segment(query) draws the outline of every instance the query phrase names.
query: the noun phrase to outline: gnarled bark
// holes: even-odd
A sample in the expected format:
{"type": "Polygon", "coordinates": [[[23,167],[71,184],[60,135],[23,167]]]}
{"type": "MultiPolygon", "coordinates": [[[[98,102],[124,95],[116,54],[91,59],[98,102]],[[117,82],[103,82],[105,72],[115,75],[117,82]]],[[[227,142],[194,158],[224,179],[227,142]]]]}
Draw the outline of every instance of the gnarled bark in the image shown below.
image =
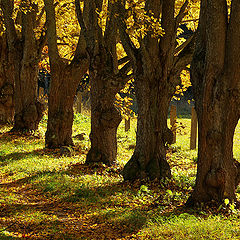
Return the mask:
{"type": "Polygon", "coordinates": [[[166,136],[168,131],[167,124],[168,107],[172,97],[172,92],[174,92],[175,88],[170,89],[168,85],[162,85],[161,78],[155,71],[155,75],[153,79],[149,78],[151,74],[142,78],[135,78],[135,88],[138,107],[138,120],[137,124],[136,147],[132,157],[125,166],[122,172],[122,174],[125,180],[134,180],[138,178],[144,178],[148,177],[151,179],[159,179],[172,176],[171,175],[170,167],[166,159],[166,143],[167,141],[166,136]]]}
{"type": "Polygon", "coordinates": [[[72,136],[73,112],[73,108],[74,96],[75,96],[77,87],[82,77],[87,70],[88,66],[88,57],[86,50],[85,41],[82,34],[80,35],[74,57],[70,63],[65,62],[60,58],[57,45],[56,24],[54,4],[54,1],[44,0],[47,19],[47,29],[49,54],[51,71],[51,80],[49,96],[48,121],[47,130],[45,137],[45,145],[49,148],[58,148],[62,146],[66,146],[73,145],[72,136]]]}
{"type": "Polygon", "coordinates": [[[91,131],[90,136],[91,144],[91,148],[87,154],[86,163],[101,162],[109,165],[113,164],[116,160],[117,152],[117,129],[122,119],[120,113],[114,105],[115,95],[116,93],[112,92],[107,83],[110,80],[104,77],[104,73],[103,71],[100,77],[100,74],[91,81],[91,131]]]}
{"type": "Polygon", "coordinates": [[[6,30],[6,34],[8,43],[8,60],[9,68],[7,76],[10,82],[14,82],[14,108],[15,106],[14,125],[12,131],[27,131],[36,130],[43,114],[44,107],[37,99],[37,85],[38,63],[43,45],[44,39],[39,39],[39,41],[35,38],[34,25],[36,19],[37,5],[31,3],[26,1],[21,3],[21,7],[27,9],[26,11],[17,13],[22,17],[20,23],[22,27],[21,33],[17,33],[12,16],[13,13],[14,3],[8,0],[3,0],[1,2],[6,30]]]}
{"type": "Polygon", "coordinates": [[[233,159],[233,139],[235,128],[238,122],[240,114],[239,108],[240,100],[239,88],[240,72],[239,65],[240,61],[239,56],[240,46],[239,48],[240,30],[238,27],[240,15],[240,5],[236,1],[232,1],[231,16],[228,22],[228,17],[227,4],[225,0],[216,0],[212,1],[204,0],[201,3],[201,11],[199,27],[199,32],[197,38],[197,43],[191,67],[192,81],[197,113],[198,117],[199,129],[198,137],[199,141],[198,148],[198,161],[196,185],[192,194],[187,203],[189,205],[195,205],[208,202],[213,200],[220,203],[226,198],[232,201],[236,200],[235,193],[235,188],[239,181],[239,163],[233,159]]]}
{"type": "Polygon", "coordinates": [[[124,86],[130,76],[126,74],[129,72],[129,64],[125,64],[120,70],[118,67],[118,63],[116,49],[116,43],[117,33],[114,13],[113,8],[113,2],[108,1],[108,10],[111,14],[107,20],[105,30],[101,29],[98,24],[98,20],[97,9],[101,9],[104,8],[104,1],[97,1],[92,0],[88,1],[89,7],[88,25],[85,25],[82,17],[80,7],[78,12],[80,27],[85,30],[85,37],[87,41],[87,47],[90,58],[90,67],[91,101],[91,134],[90,132],[91,148],[87,155],[86,163],[101,162],[110,165],[116,161],[117,151],[117,138],[116,140],[117,129],[121,121],[121,116],[117,109],[114,107],[115,96],[124,86]]]}
{"type": "Polygon", "coordinates": [[[165,32],[163,36],[153,36],[150,30],[143,38],[139,38],[139,48],[135,47],[130,38],[126,33],[126,26],[123,20],[125,12],[125,7],[118,1],[119,14],[121,17],[118,22],[122,42],[125,50],[131,60],[134,72],[135,82],[135,86],[138,108],[138,118],[136,147],[133,156],[124,168],[122,173],[125,180],[134,180],[140,178],[150,177],[150,179],[159,179],[171,176],[169,164],[166,159],[166,137],[168,132],[167,123],[167,117],[169,104],[177,86],[179,83],[178,78],[180,73],[191,60],[193,49],[191,39],[178,48],[176,46],[177,28],[183,17],[188,4],[188,0],[184,3],[178,15],[175,18],[174,14],[175,0],[165,1],[151,0],[153,1],[146,1],[145,9],[147,14],[151,13],[154,17],[160,21],[160,16],[162,26],[165,32]]]}
{"type": "Polygon", "coordinates": [[[15,85],[14,98],[15,106],[14,125],[12,131],[27,131],[36,130],[41,119],[43,115],[44,107],[42,103],[37,100],[37,81],[38,67],[38,63],[35,59],[29,63],[29,60],[24,61],[24,56],[20,55],[16,52],[14,52],[11,60],[14,67],[13,79],[15,80],[15,85]]]}
{"type": "Polygon", "coordinates": [[[46,147],[51,148],[57,148],[61,146],[66,146],[73,145],[72,136],[73,112],[73,102],[75,94],[75,91],[77,87],[76,85],[68,85],[71,81],[71,76],[67,67],[60,63],[55,71],[51,68],[51,86],[49,96],[48,120],[47,131],[45,137],[46,147]]]}

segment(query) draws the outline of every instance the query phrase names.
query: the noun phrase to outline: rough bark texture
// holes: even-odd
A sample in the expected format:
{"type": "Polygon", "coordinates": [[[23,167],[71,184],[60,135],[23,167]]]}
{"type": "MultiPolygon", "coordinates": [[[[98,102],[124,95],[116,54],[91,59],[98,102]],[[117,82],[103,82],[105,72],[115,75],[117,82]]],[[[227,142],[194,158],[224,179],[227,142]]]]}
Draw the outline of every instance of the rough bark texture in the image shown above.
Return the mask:
{"type": "Polygon", "coordinates": [[[14,104],[15,110],[13,131],[27,131],[36,130],[41,119],[44,108],[42,104],[37,101],[37,79],[39,55],[39,46],[34,33],[34,24],[37,10],[36,5],[32,5],[27,2],[22,3],[22,6],[29,10],[25,12],[18,12],[21,17],[21,21],[20,23],[22,27],[21,34],[17,32],[12,18],[13,8],[14,7],[12,2],[8,0],[1,1],[6,29],[6,33],[8,44],[8,61],[11,71],[8,71],[7,78],[15,84],[14,89],[14,104]]]}
{"type": "Polygon", "coordinates": [[[91,148],[87,155],[86,163],[101,162],[110,165],[116,161],[117,151],[117,129],[122,119],[120,113],[114,105],[115,96],[124,86],[128,79],[127,72],[130,70],[127,70],[126,66],[119,70],[116,51],[116,37],[117,33],[115,23],[114,14],[112,10],[113,4],[109,1],[108,8],[110,15],[106,24],[105,34],[98,24],[98,18],[96,9],[102,9],[104,1],[97,2],[92,0],[89,3],[89,23],[86,27],[86,37],[88,40],[88,50],[90,58],[90,68],[91,94],[91,134],[90,132],[91,148]]]}
{"type": "MultiPolygon", "coordinates": [[[[41,119],[43,115],[44,107],[37,99],[37,83],[38,65],[38,61],[35,59],[31,59],[31,60],[27,57],[26,61],[24,55],[21,51],[22,47],[17,51],[12,53],[11,61],[13,65],[14,69],[13,76],[12,76],[15,81],[15,88],[14,97],[15,107],[14,124],[13,131],[20,131],[24,130],[27,131],[32,130],[36,130],[41,119]]],[[[32,53],[34,57],[34,51],[32,49],[32,53]]]]}
{"type": "MultiPolygon", "coordinates": [[[[146,11],[153,13],[155,18],[160,18],[161,11],[161,21],[165,34],[158,39],[149,32],[143,39],[139,39],[140,49],[135,48],[126,34],[126,29],[124,29],[124,23],[119,26],[121,37],[125,50],[132,61],[134,72],[135,86],[138,108],[138,116],[136,146],[133,156],[125,166],[122,173],[125,180],[134,180],[140,178],[150,177],[150,179],[159,179],[171,176],[170,167],[166,159],[166,143],[169,133],[167,126],[167,117],[169,104],[177,86],[179,84],[177,77],[181,71],[191,60],[192,49],[186,47],[182,52],[177,54],[176,49],[176,38],[178,25],[183,16],[178,15],[175,19],[174,14],[174,0],[168,1],[159,1],[155,0],[151,1],[146,1],[146,11]]],[[[120,14],[124,14],[124,9],[119,6],[120,14]]],[[[186,6],[184,5],[182,9],[183,13],[186,6]]]]}
{"type": "MultiPolygon", "coordinates": [[[[97,76],[93,77],[91,83],[91,134],[90,132],[91,148],[87,155],[86,163],[101,162],[109,165],[113,164],[116,160],[117,152],[117,129],[122,119],[120,113],[116,108],[114,104],[115,93],[109,94],[109,90],[106,82],[110,80],[106,78],[104,73],[101,74],[98,72],[97,76]]],[[[89,76],[92,77],[92,75],[89,76]]]]}
{"type": "Polygon", "coordinates": [[[73,84],[68,84],[71,83],[71,73],[69,73],[70,68],[66,67],[65,65],[60,63],[56,69],[51,68],[51,87],[49,95],[48,121],[47,130],[45,137],[46,143],[46,147],[51,148],[56,148],[62,146],[66,146],[73,145],[72,136],[73,112],[73,102],[77,86],[73,84]]]}
{"type": "Polygon", "coordinates": [[[240,97],[239,92],[240,73],[239,68],[239,49],[240,31],[239,27],[240,21],[240,4],[233,0],[230,20],[228,23],[227,14],[227,8],[225,0],[213,0],[215,1],[204,0],[201,4],[201,12],[199,28],[199,32],[197,38],[197,44],[192,63],[192,80],[199,126],[198,137],[198,163],[196,184],[194,191],[187,204],[192,205],[196,205],[203,202],[215,201],[220,202],[227,198],[231,200],[235,200],[235,189],[239,179],[239,163],[233,159],[233,139],[235,128],[238,122],[240,97]]]}
{"type": "Polygon", "coordinates": [[[134,180],[137,178],[143,178],[150,177],[150,179],[169,177],[171,176],[170,167],[166,159],[166,143],[167,141],[166,136],[168,132],[167,121],[168,109],[172,96],[170,92],[174,92],[174,88],[170,91],[169,86],[164,85],[158,80],[162,78],[155,72],[153,80],[148,78],[152,76],[150,74],[141,78],[135,78],[135,88],[138,107],[138,120],[137,124],[136,147],[133,155],[127,164],[126,164],[122,173],[125,180],[134,180]]]}
{"type": "Polygon", "coordinates": [[[8,76],[10,68],[10,66],[8,63],[8,49],[7,42],[5,34],[1,36],[0,37],[0,124],[2,124],[13,123],[14,111],[13,97],[14,91],[14,83],[8,76]]]}
{"type": "Polygon", "coordinates": [[[47,15],[48,39],[48,43],[51,72],[51,82],[49,96],[48,121],[47,130],[45,137],[45,145],[49,148],[58,148],[62,146],[66,146],[73,145],[72,136],[73,112],[73,106],[74,98],[78,84],[88,67],[88,57],[86,51],[85,41],[82,35],[80,35],[76,51],[73,60],[69,63],[64,62],[59,55],[57,46],[56,25],[54,5],[53,0],[49,1],[45,0],[45,6],[47,15]]]}

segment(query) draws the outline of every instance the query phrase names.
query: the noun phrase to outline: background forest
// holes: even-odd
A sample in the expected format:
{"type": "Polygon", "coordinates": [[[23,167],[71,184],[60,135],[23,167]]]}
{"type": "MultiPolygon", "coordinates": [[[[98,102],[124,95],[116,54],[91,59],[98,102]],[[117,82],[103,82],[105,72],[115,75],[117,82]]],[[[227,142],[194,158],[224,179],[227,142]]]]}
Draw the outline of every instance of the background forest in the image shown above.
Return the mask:
{"type": "Polygon", "coordinates": [[[114,0],[62,1],[0,0],[0,162],[1,209],[0,214],[0,239],[184,239],[240,239],[239,212],[238,208],[240,172],[239,154],[239,82],[240,5],[237,0],[228,1],[224,0],[114,0]],[[181,99],[187,100],[195,107],[198,123],[198,150],[189,150],[189,143],[191,120],[189,114],[173,123],[169,121],[169,107],[181,99]],[[132,123],[129,130],[124,123],[123,119],[132,123]],[[81,111],[81,99],[86,103],[81,111]],[[173,139],[177,131],[177,142],[173,139]]]}

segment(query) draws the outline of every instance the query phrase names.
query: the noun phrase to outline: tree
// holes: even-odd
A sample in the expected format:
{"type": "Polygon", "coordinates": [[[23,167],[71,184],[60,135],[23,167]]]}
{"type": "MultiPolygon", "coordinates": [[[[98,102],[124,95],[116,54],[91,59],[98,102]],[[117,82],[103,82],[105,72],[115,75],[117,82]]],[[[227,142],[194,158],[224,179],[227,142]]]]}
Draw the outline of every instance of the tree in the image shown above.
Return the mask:
{"type": "Polygon", "coordinates": [[[7,42],[6,35],[3,28],[3,22],[2,15],[0,12],[0,124],[5,124],[13,121],[14,114],[13,97],[14,84],[12,80],[14,80],[8,78],[9,71],[11,71],[11,67],[8,62],[8,47],[7,42]]]}
{"type": "Polygon", "coordinates": [[[8,47],[8,64],[12,70],[8,72],[7,77],[15,84],[14,91],[14,108],[15,106],[14,125],[13,130],[20,131],[25,130],[29,131],[32,130],[36,130],[41,119],[43,111],[43,106],[37,99],[37,84],[38,64],[45,41],[44,30],[37,39],[35,32],[35,28],[39,19],[41,14],[37,15],[38,11],[38,6],[30,1],[21,1],[20,5],[14,7],[19,7],[16,20],[18,24],[18,28],[13,20],[14,2],[9,0],[3,0],[0,2],[3,13],[4,21],[6,32],[8,47]]]}
{"type": "Polygon", "coordinates": [[[239,171],[238,164],[233,158],[233,141],[234,131],[239,119],[239,109],[240,97],[239,93],[240,87],[240,70],[239,66],[240,62],[239,54],[240,50],[240,30],[239,26],[240,22],[240,6],[239,1],[231,0],[231,13],[228,17],[228,9],[226,0],[202,0],[199,27],[196,46],[191,66],[191,75],[199,126],[198,137],[199,141],[198,148],[198,163],[196,185],[192,194],[188,200],[188,204],[192,205],[213,200],[220,202],[224,199],[235,200],[235,188],[239,181],[239,171]]]}
{"type": "Polygon", "coordinates": [[[179,25],[186,14],[189,1],[181,2],[179,11],[175,10],[176,5],[175,0],[147,0],[145,1],[129,1],[126,6],[120,1],[116,2],[119,13],[119,17],[118,24],[122,43],[133,67],[136,95],[138,107],[138,117],[136,143],[136,147],[132,157],[125,166],[122,173],[125,180],[134,180],[138,178],[150,177],[151,179],[167,177],[171,176],[169,164],[166,159],[166,139],[169,132],[167,125],[168,106],[179,82],[179,76],[181,72],[191,61],[193,50],[193,35],[180,45],[177,44],[177,33],[179,25]],[[134,22],[130,24],[134,30],[137,43],[134,43],[131,35],[131,31],[125,23],[129,21],[134,22]]]}
{"type": "Polygon", "coordinates": [[[120,113],[116,108],[114,104],[115,96],[124,86],[131,77],[131,75],[128,75],[130,64],[125,60],[118,60],[116,49],[117,37],[117,31],[113,8],[113,1],[93,0],[86,1],[85,4],[89,4],[89,13],[87,25],[82,16],[79,1],[76,0],[76,4],[78,11],[78,17],[81,28],[84,32],[87,43],[87,47],[90,60],[90,65],[89,69],[91,85],[91,131],[90,136],[91,144],[91,148],[88,153],[86,161],[87,163],[100,162],[110,165],[116,160],[117,150],[117,142],[116,135],[118,126],[121,121],[121,117],[120,113]],[[122,64],[126,63],[120,70],[118,66],[122,64]],[[101,15],[97,15],[99,11],[101,15]]]}
{"type": "Polygon", "coordinates": [[[48,148],[56,148],[62,146],[73,145],[72,138],[73,110],[73,102],[77,87],[82,77],[88,68],[89,61],[86,49],[86,44],[82,34],[80,35],[73,59],[71,61],[65,60],[60,57],[59,50],[57,44],[56,22],[54,0],[45,0],[44,3],[45,3],[47,22],[48,50],[50,60],[51,76],[51,84],[49,96],[48,121],[47,130],[45,137],[45,143],[48,148]]]}

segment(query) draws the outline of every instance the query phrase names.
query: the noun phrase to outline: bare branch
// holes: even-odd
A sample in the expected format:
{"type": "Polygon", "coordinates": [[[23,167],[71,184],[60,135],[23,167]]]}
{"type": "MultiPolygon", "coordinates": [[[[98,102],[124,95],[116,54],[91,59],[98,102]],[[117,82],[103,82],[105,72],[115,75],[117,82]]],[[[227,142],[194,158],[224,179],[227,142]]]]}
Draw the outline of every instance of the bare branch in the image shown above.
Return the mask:
{"type": "Polygon", "coordinates": [[[191,44],[192,39],[195,38],[195,34],[194,34],[187,39],[186,40],[186,41],[175,49],[174,55],[178,54],[181,50],[182,51],[185,47],[187,47],[190,42],[191,44]]]}
{"type": "Polygon", "coordinates": [[[46,15],[47,21],[46,20],[47,30],[47,34],[48,42],[49,50],[48,48],[50,58],[53,60],[60,60],[57,45],[57,41],[56,26],[55,9],[54,4],[54,0],[44,0],[45,7],[46,11],[46,15]]]}
{"type": "Polygon", "coordinates": [[[14,49],[15,48],[14,43],[16,42],[17,38],[16,30],[15,27],[14,22],[12,17],[13,9],[13,2],[9,0],[1,0],[0,4],[3,11],[4,21],[8,38],[8,43],[10,48],[14,49]]]}
{"type": "Polygon", "coordinates": [[[78,21],[81,28],[81,30],[83,33],[86,39],[87,39],[87,28],[84,22],[82,11],[80,6],[80,2],[79,0],[75,0],[75,7],[78,21]]]}
{"type": "Polygon", "coordinates": [[[124,74],[128,74],[132,69],[132,65],[131,62],[126,63],[119,71],[119,74],[124,75],[124,74]]]}
{"type": "Polygon", "coordinates": [[[185,12],[186,9],[189,3],[189,2],[190,1],[186,0],[182,6],[178,14],[175,19],[175,28],[177,29],[180,23],[185,16],[186,16],[187,12],[185,12]]]}
{"type": "Polygon", "coordinates": [[[131,61],[135,62],[136,60],[136,55],[137,49],[131,40],[128,34],[127,33],[127,28],[126,24],[124,20],[125,16],[125,6],[120,2],[122,1],[118,0],[115,4],[115,6],[117,10],[116,12],[118,13],[117,16],[117,23],[120,35],[121,41],[125,51],[131,60],[131,61]]]}
{"type": "Polygon", "coordinates": [[[45,7],[44,6],[41,10],[41,11],[37,17],[36,22],[36,26],[39,26],[41,20],[45,11],[45,7]]]}
{"type": "Polygon", "coordinates": [[[186,69],[187,65],[188,65],[191,63],[194,51],[195,45],[195,34],[194,37],[192,37],[190,42],[186,45],[178,55],[178,56],[175,57],[174,66],[172,71],[172,75],[176,76],[175,77],[179,75],[182,70],[186,69]]]}
{"type": "Polygon", "coordinates": [[[128,56],[126,56],[118,60],[118,65],[121,65],[125,63],[130,60],[128,56]]]}

